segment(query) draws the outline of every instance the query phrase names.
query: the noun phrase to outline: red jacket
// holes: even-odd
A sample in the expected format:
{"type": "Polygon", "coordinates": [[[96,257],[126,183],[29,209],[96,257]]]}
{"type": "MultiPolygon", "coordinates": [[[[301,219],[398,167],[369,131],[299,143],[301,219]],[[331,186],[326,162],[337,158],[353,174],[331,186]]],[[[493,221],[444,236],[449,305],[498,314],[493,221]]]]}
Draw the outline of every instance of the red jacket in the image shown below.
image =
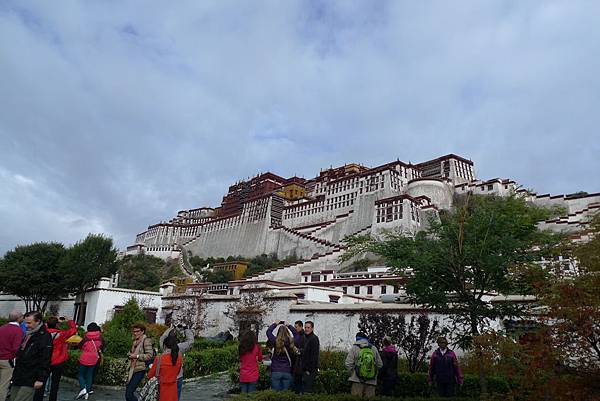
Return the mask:
{"type": "Polygon", "coordinates": [[[77,327],[74,321],[70,320],[67,322],[70,328],[64,330],[49,328],[47,330],[50,334],[53,340],[53,349],[51,363],[52,366],[60,364],[64,362],[68,359],[68,356],[66,340],[72,336],[77,332],[77,327]]]}
{"type": "Polygon", "coordinates": [[[0,329],[0,360],[10,360],[15,358],[17,350],[18,350],[20,345],[23,338],[23,333],[18,323],[8,323],[1,326],[0,329]]]}
{"type": "Polygon", "coordinates": [[[80,358],[80,364],[86,366],[94,366],[98,362],[99,356],[99,352],[102,346],[101,333],[98,331],[91,331],[86,333],[85,337],[80,344],[82,351],[80,358]]]}
{"type": "Polygon", "coordinates": [[[261,350],[259,345],[255,344],[254,348],[249,352],[241,356],[240,357],[240,382],[245,383],[249,383],[257,381],[259,378],[259,371],[258,362],[263,360],[261,350]]]}

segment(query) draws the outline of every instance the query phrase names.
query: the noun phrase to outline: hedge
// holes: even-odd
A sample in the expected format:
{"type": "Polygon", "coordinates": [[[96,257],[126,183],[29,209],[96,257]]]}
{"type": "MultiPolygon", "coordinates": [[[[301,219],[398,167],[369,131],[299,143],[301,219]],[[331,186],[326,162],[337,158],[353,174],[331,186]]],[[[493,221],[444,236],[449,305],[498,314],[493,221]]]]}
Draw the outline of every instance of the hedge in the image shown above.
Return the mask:
{"type": "MultiPolygon", "coordinates": [[[[315,382],[315,392],[326,394],[341,394],[350,393],[351,384],[348,380],[348,374],[344,365],[346,353],[334,351],[333,352],[325,351],[320,353],[320,369],[315,382]]],[[[427,373],[418,372],[414,373],[399,371],[396,388],[396,396],[407,397],[427,397],[436,392],[428,384],[427,373]]],[[[460,396],[471,397],[478,397],[480,393],[479,380],[478,376],[466,374],[464,379],[464,383],[460,391],[460,396]]],[[[488,378],[488,393],[507,394],[511,388],[505,378],[493,376],[488,378]]],[[[270,376],[264,365],[260,364],[259,369],[260,376],[257,388],[263,390],[270,388],[270,376]]],[[[232,385],[239,386],[239,365],[236,360],[236,364],[229,369],[229,375],[232,385]]]]}
{"type": "MultiPolygon", "coordinates": [[[[437,401],[448,400],[448,398],[432,397],[410,397],[402,398],[382,397],[364,398],[347,394],[308,394],[300,396],[288,391],[284,392],[263,391],[249,394],[239,395],[232,398],[233,401],[314,401],[362,401],[366,400],[377,401],[389,401],[393,400],[412,401],[437,401]]],[[[479,398],[467,397],[456,397],[451,400],[458,401],[475,401],[479,398]]]]}
{"type": "MultiPolygon", "coordinates": [[[[231,345],[226,347],[207,349],[200,351],[190,351],[184,355],[184,375],[186,378],[197,377],[219,372],[225,371],[238,361],[238,350],[237,345],[231,345]]],[[[98,372],[95,383],[102,385],[122,386],[126,384],[127,376],[127,359],[104,356],[104,361],[98,372]]],[[[76,350],[69,353],[69,358],[65,366],[65,376],[74,378],[78,378],[79,358],[81,351],[76,350]]]]}

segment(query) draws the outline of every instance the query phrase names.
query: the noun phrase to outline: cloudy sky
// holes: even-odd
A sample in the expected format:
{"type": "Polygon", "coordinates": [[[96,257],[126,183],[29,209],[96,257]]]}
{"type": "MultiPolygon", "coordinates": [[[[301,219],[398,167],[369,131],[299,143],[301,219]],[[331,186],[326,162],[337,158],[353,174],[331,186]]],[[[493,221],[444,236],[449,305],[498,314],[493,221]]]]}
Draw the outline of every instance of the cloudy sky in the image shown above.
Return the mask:
{"type": "Polygon", "coordinates": [[[372,167],[396,159],[417,162],[452,152],[473,160],[480,178],[507,177],[541,193],[600,192],[600,2],[596,1],[304,1],[82,1],[40,2],[0,0],[0,255],[14,246],[39,241],[58,241],[70,244],[95,231],[112,236],[119,248],[131,244],[138,232],[186,207],[217,206],[230,183],[265,171],[311,178],[322,168],[355,161],[372,167]]]}

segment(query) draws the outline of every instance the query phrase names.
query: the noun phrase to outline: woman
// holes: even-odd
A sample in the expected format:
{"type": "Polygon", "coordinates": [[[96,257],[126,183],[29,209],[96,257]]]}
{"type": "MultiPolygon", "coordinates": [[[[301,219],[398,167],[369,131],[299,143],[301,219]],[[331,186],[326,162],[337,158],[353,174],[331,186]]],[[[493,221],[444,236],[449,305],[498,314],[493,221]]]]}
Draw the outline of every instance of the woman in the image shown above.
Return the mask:
{"type": "Polygon", "coordinates": [[[257,343],[255,334],[250,331],[246,331],[241,337],[239,346],[240,372],[240,385],[242,394],[256,391],[257,383],[259,376],[259,371],[258,362],[263,360],[260,347],[257,343]]]}
{"type": "Polygon", "coordinates": [[[88,399],[92,386],[94,369],[100,357],[100,351],[102,347],[100,328],[96,323],[92,322],[87,327],[87,332],[79,345],[82,350],[79,361],[79,377],[80,391],[76,397],[76,399],[88,399]]]}
{"type": "Polygon", "coordinates": [[[294,344],[291,332],[285,325],[283,321],[278,323],[274,323],[267,329],[267,337],[275,344],[271,361],[271,388],[276,391],[284,391],[289,389],[293,381],[292,370],[293,360],[299,353],[294,344]],[[272,331],[278,326],[277,335],[275,336],[272,331]]]}
{"type": "Polygon", "coordinates": [[[156,374],[157,366],[160,365],[158,374],[159,388],[159,401],[178,401],[177,382],[177,378],[182,366],[182,359],[179,353],[179,349],[176,336],[167,336],[163,343],[163,347],[164,351],[162,355],[156,357],[148,374],[148,379],[153,378],[156,374]]]}
{"type": "Polygon", "coordinates": [[[147,367],[146,362],[152,360],[154,352],[151,339],[146,337],[145,333],[146,329],[145,325],[141,323],[137,323],[132,326],[132,333],[134,338],[131,350],[128,354],[129,361],[128,374],[128,379],[125,396],[126,401],[138,401],[138,400],[134,393],[140,383],[144,378],[147,367]]]}
{"type": "Polygon", "coordinates": [[[382,381],[382,395],[393,396],[395,386],[397,381],[398,363],[398,352],[396,348],[392,343],[390,338],[386,336],[383,340],[383,348],[380,355],[383,362],[383,366],[379,373],[380,380],[382,381]]]}

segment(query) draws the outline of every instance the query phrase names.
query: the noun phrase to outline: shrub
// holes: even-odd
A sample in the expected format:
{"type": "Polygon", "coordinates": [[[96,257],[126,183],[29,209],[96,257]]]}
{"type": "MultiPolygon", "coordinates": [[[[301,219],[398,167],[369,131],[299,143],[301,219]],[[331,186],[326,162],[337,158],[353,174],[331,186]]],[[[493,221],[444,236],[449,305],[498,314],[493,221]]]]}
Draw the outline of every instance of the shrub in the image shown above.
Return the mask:
{"type": "MultiPolygon", "coordinates": [[[[95,380],[95,383],[104,385],[121,386],[125,385],[127,380],[127,358],[115,358],[108,356],[104,356],[103,365],[98,369],[98,374],[95,380]]],[[[64,375],[68,377],[76,378],[78,377],[80,350],[69,352],[69,358],[65,365],[64,375]]]]}
{"type": "MultiPolygon", "coordinates": [[[[257,401],[334,401],[361,401],[365,400],[380,401],[398,400],[409,401],[438,401],[447,400],[447,398],[429,397],[418,397],[396,398],[385,397],[363,398],[357,396],[353,396],[349,394],[308,394],[300,396],[290,392],[281,392],[266,391],[243,395],[238,395],[233,398],[234,401],[248,401],[252,400],[257,401]]],[[[456,397],[451,399],[455,401],[475,401],[477,398],[456,397]]]]}
{"type": "Polygon", "coordinates": [[[227,371],[230,367],[238,362],[238,350],[237,345],[230,345],[229,347],[207,349],[200,351],[190,351],[185,354],[183,362],[184,364],[184,374],[186,378],[193,377],[197,377],[219,372],[227,371]]]}
{"type": "Polygon", "coordinates": [[[225,342],[217,340],[213,340],[200,337],[195,339],[192,349],[197,351],[206,349],[219,348],[230,346],[235,344],[237,347],[237,342],[229,341],[230,342],[225,342]]]}

